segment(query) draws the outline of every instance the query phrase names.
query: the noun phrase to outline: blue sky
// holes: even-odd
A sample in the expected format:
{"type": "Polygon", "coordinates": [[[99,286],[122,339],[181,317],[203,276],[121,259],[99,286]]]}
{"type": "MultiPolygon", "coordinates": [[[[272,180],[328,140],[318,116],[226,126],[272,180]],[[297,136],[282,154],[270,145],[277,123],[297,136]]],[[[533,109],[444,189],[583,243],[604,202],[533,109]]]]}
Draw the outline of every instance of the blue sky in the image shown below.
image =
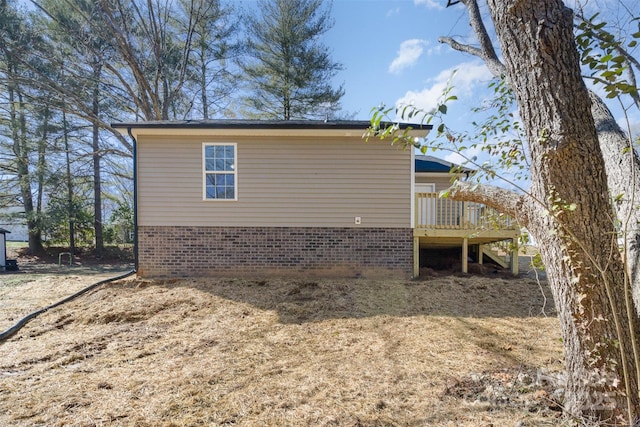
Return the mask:
{"type": "MultiPolygon", "coordinates": [[[[344,111],[355,114],[355,119],[370,119],[370,109],[383,103],[392,106],[402,103],[411,103],[428,110],[435,106],[454,70],[453,92],[459,99],[448,106],[447,124],[457,130],[470,130],[469,122],[477,118],[470,111],[491,94],[487,86],[492,77],[482,61],[476,57],[458,52],[437,41],[439,36],[449,36],[475,45],[475,38],[469,25],[465,9],[462,5],[445,8],[446,0],[333,0],[332,13],[335,20],[334,26],[322,40],[332,51],[334,60],[343,64],[344,68],[336,78],[336,82],[344,83],[345,93],[342,103],[344,111]]],[[[601,10],[603,18],[611,22],[618,19],[614,15],[628,15],[629,10],[635,16],[640,15],[640,2],[636,0],[567,0],[569,7],[582,5],[588,14],[601,10]]],[[[631,108],[632,126],[636,135],[640,132],[640,115],[636,108],[631,108]]],[[[455,162],[461,161],[459,156],[443,153],[439,156],[455,162]]],[[[609,104],[617,118],[622,122],[622,114],[615,104],[609,104]]],[[[485,2],[480,1],[481,8],[486,8],[485,2]]],[[[467,153],[471,156],[479,153],[467,153]]]]}
{"type": "MultiPolygon", "coordinates": [[[[355,114],[354,119],[369,120],[372,108],[382,103],[391,107],[401,103],[406,104],[410,103],[428,110],[435,107],[455,69],[455,76],[451,83],[458,100],[450,104],[446,123],[457,130],[468,130],[472,120],[471,111],[488,93],[487,85],[493,77],[480,59],[456,51],[437,41],[440,36],[450,36],[462,41],[472,37],[465,9],[461,5],[445,9],[445,0],[334,0],[332,10],[335,21],[334,27],[325,35],[324,42],[332,50],[334,60],[343,64],[345,69],[336,76],[336,82],[344,83],[345,93],[342,103],[344,111],[355,114]]],[[[459,155],[446,152],[435,154],[457,163],[463,162],[459,155]]]]}
{"type": "Polygon", "coordinates": [[[478,59],[454,51],[436,40],[442,35],[469,36],[470,32],[465,12],[461,7],[442,8],[437,1],[389,0],[334,0],[332,11],[336,24],[325,36],[324,42],[332,49],[334,59],[344,65],[344,69],[336,78],[336,82],[344,82],[345,95],[342,101],[343,107],[347,112],[356,113],[356,119],[368,119],[371,108],[383,103],[391,105],[402,99],[412,99],[417,105],[429,107],[435,104],[453,70],[458,69],[457,77],[454,83],[457,92],[469,93],[477,86],[485,86],[491,75],[478,59]]]}

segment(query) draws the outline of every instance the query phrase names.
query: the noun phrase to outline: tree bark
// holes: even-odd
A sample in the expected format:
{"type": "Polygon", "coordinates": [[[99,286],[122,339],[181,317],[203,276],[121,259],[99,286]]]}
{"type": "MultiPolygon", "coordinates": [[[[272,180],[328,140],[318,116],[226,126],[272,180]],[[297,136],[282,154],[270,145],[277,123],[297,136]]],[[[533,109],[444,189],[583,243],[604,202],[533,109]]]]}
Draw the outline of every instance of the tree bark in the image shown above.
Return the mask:
{"type": "Polygon", "coordinates": [[[43,199],[44,195],[45,187],[46,161],[46,154],[50,113],[49,108],[45,106],[44,109],[42,119],[42,134],[38,142],[37,151],[37,162],[36,167],[37,189],[36,187],[37,200],[36,209],[38,218],[42,216],[43,199]]]}
{"type": "Polygon", "coordinates": [[[640,207],[640,159],[633,148],[633,144],[620,127],[601,98],[594,93],[590,92],[592,106],[591,110],[595,123],[604,160],[610,196],[614,199],[614,206],[620,229],[620,234],[624,240],[624,247],[626,258],[626,266],[632,287],[633,298],[638,316],[640,316],[640,207]]]}
{"type": "MultiPolygon", "coordinates": [[[[92,141],[93,163],[93,179],[94,201],[94,224],[96,257],[102,257],[104,250],[102,215],[101,166],[101,155],[99,140],[99,126],[95,121],[92,125],[92,141]]],[[[99,96],[99,84],[101,76],[101,60],[96,57],[93,67],[93,83],[94,85],[92,93],[92,112],[95,117],[98,117],[100,111],[99,96]]]]}
{"type": "Polygon", "coordinates": [[[68,224],[69,234],[69,250],[72,255],[74,255],[76,251],[75,238],[75,212],[73,200],[73,178],[71,174],[71,165],[68,124],[65,111],[62,111],[63,131],[63,136],[65,151],[66,171],[67,206],[69,218],[68,224]]]}
{"type": "Polygon", "coordinates": [[[206,57],[206,50],[201,41],[200,47],[199,70],[199,82],[201,95],[202,111],[202,115],[204,120],[209,120],[209,102],[207,92],[207,64],[205,59],[206,57]]]}
{"type": "Polygon", "coordinates": [[[9,58],[7,58],[7,86],[10,108],[10,121],[12,136],[12,144],[13,152],[15,156],[17,178],[19,183],[21,197],[26,219],[28,234],[28,251],[31,255],[43,252],[42,236],[36,212],[34,208],[33,195],[31,187],[31,177],[29,165],[29,151],[28,142],[26,134],[26,121],[24,107],[24,103],[18,85],[15,81],[15,76],[16,70],[13,66],[9,58]]]}
{"type": "Polygon", "coordinates": [[[631,423],[635,417],[640,417],[640,397],[638,391],[639,362],[634,354],[634,346],[640,326],[625,277],[624,265],[618,250],[613,210],[609,197],[605,167],[592,114],[589,95],[581,77],[579,61],[572,30],[572,13],[558,0],[487,0],[504,57],[508,77],[513,87],[526,133],[532,160],[530,196],[522,206],[528,211],[528,229],[539,244],[561,323],[567,367],[567,380],[564,407],[568,415],[602,421],[631,423]]]}
{"type": "MultiPolygon", "coordinates": [[[[594,93],[590,92],[592,103],[591,112],[595,120],[600,146],[603,156],[607,175],[609,195],[617,200],[614,206],[620,231],[625,241],[626,266],[632,285],[633,298],[638,316],[640,316],[640,208],[640,160],[635,152],[629,149],[631,145],[630,140],[617,123],[601,98],[594,93]]],[[[477,47],[459,43],[450,37],[440,37],[439,42],[448,44],[453,49],[482,58],[493,75],[497,78],[503,78],[506,74],[506,68],[497,55],[482,19],[476,0],[460,0],[468,9],[470,23],[481,46],[477,47]]]]}

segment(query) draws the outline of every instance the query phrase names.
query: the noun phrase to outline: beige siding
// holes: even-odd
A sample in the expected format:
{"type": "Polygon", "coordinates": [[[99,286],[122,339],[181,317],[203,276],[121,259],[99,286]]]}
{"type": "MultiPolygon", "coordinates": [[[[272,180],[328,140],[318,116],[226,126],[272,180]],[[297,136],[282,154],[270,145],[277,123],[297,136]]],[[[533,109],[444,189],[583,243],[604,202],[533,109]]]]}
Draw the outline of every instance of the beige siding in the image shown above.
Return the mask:
{"type": "Polygon", "coordinates": [[[427,176],[418,173],[416,176],[416,183],[434,183],[436,187],[436,193],[446,189],[450,187],[452,183],[452,175],[448,173],[443,173],[439,174],[431,173],[427,176]]]}
{"type": "Polygon", "coordinates": [[[390,146],[388,142],[372,141],[365,143],[360,137],[326,138],[293,136],[277,138],[273,137],[163,137],[138,135],[138,190],[139,224],[143,226],[181,225],[200,226],[383,227],[411,227],[411,195],[410,153],[390,146]],[[222,142],[237,143],[237,201],[203,200],[202,144],[206,142],[222,142]],[[355,216],[362,217],[362,225],[355,225],[355,216]]]}

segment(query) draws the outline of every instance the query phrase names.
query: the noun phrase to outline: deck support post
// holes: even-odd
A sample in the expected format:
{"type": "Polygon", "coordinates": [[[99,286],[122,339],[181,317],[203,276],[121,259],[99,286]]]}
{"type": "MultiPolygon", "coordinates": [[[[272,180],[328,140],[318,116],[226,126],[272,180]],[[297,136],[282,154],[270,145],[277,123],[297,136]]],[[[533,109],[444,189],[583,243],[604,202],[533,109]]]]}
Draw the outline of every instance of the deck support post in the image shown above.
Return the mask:
{"type": "Polygon", "coordinates": [[[517,276],[519,273],[519,256],[518,239],[513,237],[512,242],[511,265],[511,271],[514,276],[517,276]]]}
{"type": "Polygon", "coordinates": [[[464,273],[468,273],[468,239],[466,236],[464,239],[463,237],[462,248],[462,272],[464,273]]]}
{"type": "Polygon", "coordinates": [[[418,278],[419,276],[420,258],[420,250],[419,237],[414,236],[413,247],[413,278],[418,278]]]}
{"type": "Polygon", "coordinates": [[[478,264],[481,265],[483,264],[483,254],[484,246],[483,244],[479,244],[478,247],[478,264]]]}

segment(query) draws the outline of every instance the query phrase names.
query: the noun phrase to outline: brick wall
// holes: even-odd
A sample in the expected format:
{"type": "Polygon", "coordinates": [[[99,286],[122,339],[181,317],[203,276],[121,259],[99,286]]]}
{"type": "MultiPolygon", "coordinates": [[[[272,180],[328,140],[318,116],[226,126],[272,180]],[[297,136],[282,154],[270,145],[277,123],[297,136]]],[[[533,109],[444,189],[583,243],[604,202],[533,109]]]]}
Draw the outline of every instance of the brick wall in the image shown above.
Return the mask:
{"type": "Polygon", "coordinates": [[[219,276],[238,277],[263,277],[267,276],[298,277],[304,276],[327,277],[370,277],[391,276],[410,277],[412,272],[413,246],[412,230],[408,228],[305,228],[283,227],[203,227],[141,226],[138,231],[139,241],[139,276],[155,277],[219,276]]]}

